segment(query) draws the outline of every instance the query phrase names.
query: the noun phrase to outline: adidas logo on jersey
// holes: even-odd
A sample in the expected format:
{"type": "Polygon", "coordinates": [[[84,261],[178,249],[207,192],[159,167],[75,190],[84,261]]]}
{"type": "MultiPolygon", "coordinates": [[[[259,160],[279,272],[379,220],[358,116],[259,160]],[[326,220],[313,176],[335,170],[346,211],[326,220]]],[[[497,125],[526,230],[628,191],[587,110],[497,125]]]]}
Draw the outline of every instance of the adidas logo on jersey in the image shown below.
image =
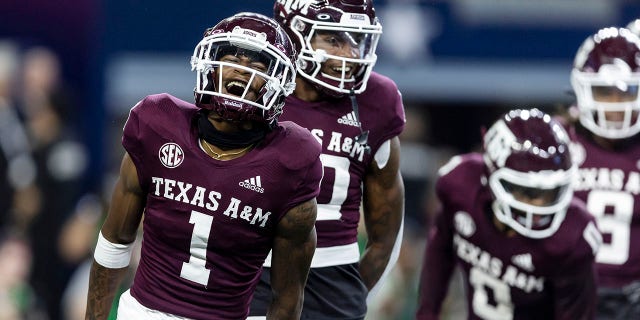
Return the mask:
{"type": "Polygon", "coordinates": [[[511,260],[513,264],[522,268],[527,271],[534,271],[534,267],[532,261],[532,257],[530,253],[524,253],[526,254],[521,254],[513,256],[511,260]]]}
{"type": "Polygon", "coordinates": [[[337,119],[337,121],[338,123],[356,127],[360,126],[360,122],[356,120],[355,112],[353,111],[337,119]]]}
{"type": "Polygon", "coordinates": [[[264,193],[264,190],[261,185],[261,178],[258,174],[258,176],[253,177],[240,182],[239,183],[240,186],[260,193],[264,193]]]}

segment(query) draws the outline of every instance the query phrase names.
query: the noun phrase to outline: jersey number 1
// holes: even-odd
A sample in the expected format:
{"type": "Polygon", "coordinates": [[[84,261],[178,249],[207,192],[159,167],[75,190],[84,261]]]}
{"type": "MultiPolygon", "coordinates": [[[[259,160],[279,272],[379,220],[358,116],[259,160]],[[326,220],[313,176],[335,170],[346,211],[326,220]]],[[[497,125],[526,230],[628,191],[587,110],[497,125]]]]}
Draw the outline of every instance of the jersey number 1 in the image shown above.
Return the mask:
{"type": "Polygon", "coordinates": [[[213,217],[197,211],[192,210],[189,223],[194,225],[193,231],[190,244],[190,257],[188,262],[183,262],[180,277],[200,284],[204,286],[207,286],[211,270],[206,268],[206,264],[207,246],[210,232],[212,227],[213,217]]]}

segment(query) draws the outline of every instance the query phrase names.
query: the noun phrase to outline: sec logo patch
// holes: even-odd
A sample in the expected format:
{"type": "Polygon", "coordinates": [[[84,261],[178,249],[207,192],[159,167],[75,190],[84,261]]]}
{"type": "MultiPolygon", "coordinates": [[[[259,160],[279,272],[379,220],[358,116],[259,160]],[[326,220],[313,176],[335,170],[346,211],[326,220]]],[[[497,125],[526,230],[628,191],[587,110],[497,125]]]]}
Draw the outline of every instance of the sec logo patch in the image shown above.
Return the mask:
{"type": "Polygon", "coordinates": [[[165,167],[170,168],[175,168],[179,166],[183,162],[184,158],[184,153],[180,146],[175,143],[165,143],[159,150],[159,158],[161,162],[165,167]]]}
{"type": "Polygon", "coordinates": [[[462,211],[457,211],[454,216],[454,222],[455,228],[458,232],[460,234],[465,237],[469,237],[474,234],[476,230],[476,226],[474,222],[472,217],[466,212],[462,211]]]}

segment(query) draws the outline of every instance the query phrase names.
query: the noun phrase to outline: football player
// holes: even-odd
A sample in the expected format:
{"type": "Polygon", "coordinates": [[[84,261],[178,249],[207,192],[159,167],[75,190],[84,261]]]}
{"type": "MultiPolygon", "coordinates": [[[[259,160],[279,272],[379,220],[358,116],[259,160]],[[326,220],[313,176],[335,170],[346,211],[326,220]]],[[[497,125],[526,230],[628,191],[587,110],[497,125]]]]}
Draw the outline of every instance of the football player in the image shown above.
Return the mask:
{"type": "MultiPolygon", "coordinates": [[[[281,118],[293,121],[309,130],[322,147],[321,159],[324,171],[318,203],[317,230],[318,242],[305,291],[302,319],[361,319],[365,316],[368,293],[376,291],[383,275],[397,259],[397,240],[401,235],[403,216],[404,189],[399,170],[399,136],[405,125],[404,110],[400,94],[393,80],[371,71],[377,59],[375,51],[382,29],[370,0],[278,1],[274,4],[274,18],[286,29],[298,51],[296,64],[298,72],[295,91],[286,100],[286,111],[281,118]],[[361,255],[357,241],[361,207],[367,236],[365,248],[361,255]]],[[[274,283],[268,272],[264,272],[255,294],[251,314],[262,317],[273,296],[272,290],[274,283]]],[[[267,261],[265,270],[275,266],[267,261]]]]}
{"type": "Polygon", "coordinates": [[[598,276],[598,318],[609,319],[640,319],[640,161],[640,144],[637,136],[640,131],[640,102],[638,94],[640,83],[640,39],[628,29],[610,27],[601,29],[587,38],[579,48],[576,54],[571,75],[571,83],[576,95],[576,105],[569,109],[568,131],[573,142],[572,152],[579,168],[575,186],[575,194],[586,202],[589,212],[595,216],[605,241],[596,256],[598,276]]]}
{"type": "Polygon", "coordinates": [[[107,319],[115,292],[130,260],[131,247],[144,212],[143,237],[140,262],[132,286],[119,299],[118,319],[244,319],[265,258],[273,250],[271,274],[275,298],[269,306],[269,319],[299,319],[304,286],[316,242],[315,228],[316,202],[322,171],[319,145],[307,130],[290,122],[278,122],[285,96],[294,88],[295,69],[293,65],[295,50],[284,30],[272,19],[259,14],[241,13],[224,20],[207,30],[194,51],[191,64],[196,73],[195,105],[167,94],[149,95],[132,108],[125,126],[122,142],[126,151],[121,166],[110,209],[99,236],[90,278],[87,319],[107,319]]]}
{"type": "Polygon", "coordinates": [[[571,184],[575,171],[569,151],[569,138],[562,126],[549,115],[537,109],[515,109],[508,112],[491,126],[483,138],[483,152],[456,156],[440,169],[436,187],[437,195],[441,205],[428,240],[421,277],[419,308],[416,315],[419,320],[438,319],[454,266],[459,266],[463,272],[467,297],[468,319],[591,319],[594,313],[596,293],[594,256],[602,240],[594,219],[586,210],[583,202],[573,198],[571,184]]]}

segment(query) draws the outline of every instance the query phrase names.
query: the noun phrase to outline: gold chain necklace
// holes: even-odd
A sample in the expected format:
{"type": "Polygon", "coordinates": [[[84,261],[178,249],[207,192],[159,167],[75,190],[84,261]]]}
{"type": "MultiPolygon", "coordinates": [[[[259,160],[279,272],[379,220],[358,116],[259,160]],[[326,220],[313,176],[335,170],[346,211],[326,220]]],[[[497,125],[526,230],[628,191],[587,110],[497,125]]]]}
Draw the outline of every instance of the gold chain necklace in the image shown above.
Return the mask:
{"type": "Polygon", "coordinates": [[[225,153],[221,153],[215,152],[207,141],[203,139],[204,140],[202,140],[207,148],[213,155],[209,155],[213,158],[217,160],[221,159],[223,157],[237,155],[242,153],[253,147],[253,144],[250,145],[237,152],[225,153]]]}

